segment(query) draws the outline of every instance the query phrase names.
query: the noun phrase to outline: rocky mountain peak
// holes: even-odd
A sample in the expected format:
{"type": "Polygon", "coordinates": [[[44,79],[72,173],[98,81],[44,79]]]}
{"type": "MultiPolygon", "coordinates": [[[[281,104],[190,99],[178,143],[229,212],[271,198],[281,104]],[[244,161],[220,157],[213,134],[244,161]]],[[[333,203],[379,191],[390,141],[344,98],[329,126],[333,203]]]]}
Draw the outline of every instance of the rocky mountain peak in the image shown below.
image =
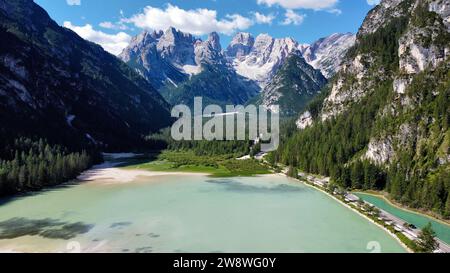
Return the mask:
{"type": "Polygon", "coordinates": [[[222,53],[222,47],[221,49],[220,38],[219,36],[215,31],[208,36],[207,40],[203,42],[199,40],[195,45],[195,61],[197,65],[207,64],[220,65],[225,64],[225,59],[222,53]]]}
{"type": "Polygon", "coordinates": [[[227,57],[232,58],[239,58],[243,56],[245,56],[249,54],[252,47],[253,47],[255,40],[253,36],[249,33],[245,33],[241,32],[235,35],[227,48],[226,53],[227,57]]]}
{"type": "Polygon", "coordinates": [[[248,38],[249,42],[249,45],[236,47],[234,43],[230,48],[229,46],[228,54],[229,58],[234,56],[233,64],[238,74],[255,81],[262,87],[266,85],[285,61],[290,54],[297,50],[298,44],[294,39],[290,38],[276,39],[267,34],[260,34],[252,41],[250,36],[240,35],[233,40],[238,41],[242,38],[248,38]],[[235,54],[234,49],[240,49],[239,54],[235,54]],[[251,47],[250,44],[254,44],[251,47]]]}
{"type": "Polygon", "coordinates": [[[133,39],[130,45],[120,56],[123,60],[133,65],[159,88],[167,84],[167,82],[176,84],[180,82],[174,79],[183,80],[187,77],[174,76],[174,69],[186,76],[199,74],[202,70],[202,65],[207,64],[226,66],[231,66],[238,75],[255,82],[262,88],[267,85],[289,56],[299,50],[305,54],[306,61],[314,67],[324,72],[329,71],[326,76],[333,74],[346,50],[352,45],[352,34],[336,34],[321,40],[322,43],[316,43],[312,46],[300,44],[291,37],[276,39],[267,34],[260,34],[255,38],[249,33],[241,32],[236,34],[226,49],[223,53],[218,33],[212,32],[205,41],[171,27],[165,31],[151,32],[144,32],[133,39]],[[329,63],[323,70],[321,64],[324,59],[329,63]],[[327,59],[328,55],[322,52],[328,51],[329,55],[335,57],[327,59]],[[159,80],[154,83],[155,77],[159,80]],[[134,58],[134,62],[129,61],[134,58]]]}
{"type": "Polygon", "coordinates": [[[252,51],[257,53],[266,54],[270,54],[273,44],[275,40],[274,38],[267,34],[261,34],[256,37],[254,45],[252,51]]]}
{"type": "Polygon", "coordinates": [[[193,57],[193,44],[195,43],[196,39],[190,34],[179,31],[172,27],[165,31],[158,41],[157,45],[157,49],[162,58],[166,59],[172,62],[177,65],[181,65],[193,62],[192,55],[193,57]]]}
{"type": "Polygon", "coordinates": [[[230,44],[230,46],[238,44],[252,47],[255,41],[255,39],[250,33],[240,32],[233,37],[233,38],[230,44]]]}
{"type": "Polygon", "coordinates": [[[211,32],[208,37],[207,42],[211,48],[211,49],[219,52],[222,51],[221,45],[220,43],[220,39],[219,35],[215,32],[211,32]]]}
{"type": "Polygon", "coordinates": [[[320,39],[311,45],[302,45],[298,47],[302,53],[305,60],[315,68],[321,70],[321,71],[325,77],[330,78],[338,71],[342,61],[348,49],[349,49],[355,44],[356,36],[351,33],[335,33],[331,35],[320,39]]]}
{"type": "MultiPolygon", "coordinates": [[[[392,18],[401,16],[404,12],[400,4],[407,2],[403,0],[382,0],[379,5],[375,6],[368,14],[359,30],[357,35],[358,37],[372,33],[373,33],[381,27],[388,21],[392,18]]],[[[404,5],[406,9],[412,6],[404,5]]]]}

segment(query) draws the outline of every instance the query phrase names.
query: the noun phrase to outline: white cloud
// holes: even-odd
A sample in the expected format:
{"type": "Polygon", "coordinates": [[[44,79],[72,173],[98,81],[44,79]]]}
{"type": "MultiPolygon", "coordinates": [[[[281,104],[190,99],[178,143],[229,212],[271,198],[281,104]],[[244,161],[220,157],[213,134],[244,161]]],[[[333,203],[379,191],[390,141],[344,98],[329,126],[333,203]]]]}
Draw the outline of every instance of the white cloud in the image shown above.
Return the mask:
{"type": "Polygon", "coordinates": [[[261,24],[272,24],[272,22],[275,18],[276,17],[272,14],[265,15],[258,12],[255,12],[254,15],[256,22],[256,23],[261,24]]]}
{"type": "Polygon", "coordinates": [[[111,22],[107,21],[105,22],[101,22],[99,25],[100,27],[108,29],[112,29],[116,26],[111,22]]]}
{"type": "Polygon", "coordinates": [[[380,2],[380,0],[367,0],[368,5],[378,5],[380,2]]]}
{"type": "Polygon", "coordinates": [[[299,14],[290,9],[288,9],[287,11],[286,9],[285,17],[284,21],[280,24],[285,25],[289,25],[291,24],[298,25],[302,24],[305,18],[305,15],[299,14]]]}
{"type": "Polygon", "coordinates": [[[228,15],[223,19],[218,19],[216,10],[205,9],[185,10],[173,5],[168,4],[166,9],[162,9],[149,6],[145,7],[143,13],[137,14],[126,20],[127,23],[132,23],[137,27],[144,29],[160,30],[164,30],[170,27],[174,27],[182,31],[194,34],[195,35],[203,35],[214,31],[225,34],[230,35],[239,30],[245,30],[255,23],[250,19],[237,14],[228,15]]]}
{"type": "Polygon", "coordinates": [[[327,10],[327,12],[337,15],[341,15],[342,14],[342,10],[336,8],[332,8],[334,9],[327,10]]]}
{"type": "Polygon", "coordinates": [[[105,21],[100,23],[99,26],[106,29],[121,30],[126,30],[129,28],[126,25],[121,22],[115,23],[113,23],[109,21],[105,21]]]}
{"type": "Polygon", "coordinates": [[[77,26],[68,21],[63,23],[64,27],[71,29],[80,36],[85,39],[98,44],[102,46],[105,50],[115,55],[117,55],[121,53],[123,49],[127,47],[131,39],[131,36],[123,32],[120,32],[116,34],[109,34],[99,31],[94,30],[90,24],[86,24],[85,26],[77,26]]]}
{"type": "Polygon", "coordinates": [[[71,6],[77,5],[76,6],[82,5],[81,4],[81,0],[66,0],[66,3],[71,6]]]}
{"type": "MultiPolygon", "coordinates": [[[[259,4],[265,4],[269,6],[278,5],[279,5],[284,8],[289,9],[312,9],[316,10],[329,9],[335,7],[339,0],[257,0],[258,5],[259,4]]],[[[370,0],[368,1],[372,1],[374,0],[370,0]]]]}

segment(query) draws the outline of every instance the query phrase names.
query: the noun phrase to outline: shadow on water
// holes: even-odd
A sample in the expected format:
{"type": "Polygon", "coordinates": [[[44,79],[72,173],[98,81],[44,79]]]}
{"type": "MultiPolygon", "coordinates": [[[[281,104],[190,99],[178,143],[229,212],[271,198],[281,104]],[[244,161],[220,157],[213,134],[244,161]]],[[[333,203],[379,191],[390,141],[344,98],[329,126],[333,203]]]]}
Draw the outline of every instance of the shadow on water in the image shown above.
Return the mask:
{"type": "Polygon", "coordinates": [[[12,239],[27,236],[38,236],[50,239],[61,239],[66,240],[74,238],[78,235],[87,233],[95,226],[81,222],[71,223],[49,218],[36,220],[24,218],[13,218],[0,223],[0,240],[5,239],[12,239]]]}
{"type": "Polygon", "coordinates": [[[36,189],[36,190],[23,193],[19,193],[12,196],[2,197],[0,199],[0,206],[2,206],[12,202],[31,197],[46,193],[58,191],[62,191],[84,183],[84,181],[75,180],[71,180],[62,184],[51,186],[47,188],[40,189],[36,189]]]}
{"type": "Polygon", "coordinates": [[[305,190],[300,187],[292,185],[283,184],[279,184],[274,186],[266,187],[268,186],[246,184],[235,181],[231,179],[218,179],[216,180],[212,179],[210,180],[206,180],[205,182],[222,186],[228,191],[238,192],[245,193],[267,193],[271,194],[271,193],[275,194],[280,193],[288,193],[301,192],[305,190]]]}
{"type": "Polygon", "coordinates": [[[121,229],[132,225],[132,222],[116,222],[118,223],[114,223],[110,225],[110,228],[113,229],[121,229]]]}
{"type": "Polygon", "coordinates": [[[135,253],[151,253],[153,252],[153,248],[151,247],[143,247],[139,248],[136,248],[134,252],[135,253]]]}

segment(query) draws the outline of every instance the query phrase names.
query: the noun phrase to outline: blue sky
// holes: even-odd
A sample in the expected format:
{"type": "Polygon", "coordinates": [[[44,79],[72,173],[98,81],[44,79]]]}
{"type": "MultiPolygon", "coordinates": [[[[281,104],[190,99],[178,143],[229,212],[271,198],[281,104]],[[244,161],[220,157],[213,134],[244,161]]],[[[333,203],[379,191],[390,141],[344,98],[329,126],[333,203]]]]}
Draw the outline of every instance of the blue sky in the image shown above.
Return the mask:
{"type": "Polygon", "coordinates": [[[311,43],[318,39],[336,32],[349,32],[356,33],[368,11],[376,4],[377,0],[174,0],[170,1],[152,0],[34,0],[40,5],[60,24],[72,29],[86,39],[99,43],[107,50],[116,54],[128,43],[130,38],[145,29],[166,29],[168,25],[172,25],[186,32],[192,33],[199,37],[205,37],[206,33],[213,31],[219,32],[223,46],[227,45],[231,39],[233,34],[240,31],[250,32],[256,36],[261,33],[267,33],[276,38],[291,37],[302,43],[311,43]]]}

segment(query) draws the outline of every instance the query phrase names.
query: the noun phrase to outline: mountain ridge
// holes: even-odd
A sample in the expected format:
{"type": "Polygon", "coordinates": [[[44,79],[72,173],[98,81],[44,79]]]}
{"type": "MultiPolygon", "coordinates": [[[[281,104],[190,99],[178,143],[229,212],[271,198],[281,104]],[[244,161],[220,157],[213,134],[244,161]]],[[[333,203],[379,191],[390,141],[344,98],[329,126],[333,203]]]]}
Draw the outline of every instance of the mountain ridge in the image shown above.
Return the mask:
{"type": "MultiPolygon", "coordinates": [[[[313,46],[301,44],[291,38],[276,39],[266,34],[260,34],[255,38],[250,33],[240,32],[235,35],[225,50],[220,47],[220,37],[215,33],[210,34],[207,40],[203,41],[190,34],[182,32],[171,27],[164,31],[144,32],[133,38],[131,44],[118,56],[126,62],[154,85],[170,104],[186,103],[191,104],[194,96],[205,96],[205,100],[222,104],[234,103],[243,104],[262,91],[270,82],[284,64],[290,55],[295,54],[299,51],[304,52],[308,49],[311,57],[309,63],[318,66],[321,59],[314,55],[316,47],[321,49],[319,41],[313,46]],[[205,89],[213,87],[222,87],[215,93],[205,89]],[[218,78],[222,83],[207,82],[218,78]],[[197,78],[202,78],[204,82],[199,82],[197,78]]],[[[352,42],[331,43],[326,39],[320,40],[328,43],[326,48],[333,48],[338,44],[340,54],[331,61],[327,60],[328,64],[341,58],[352,42]]],[[[328,68],[328,75],[332,75],[332,70],[337,70],[339,65],[325,66],[318,69],[328,68]]],[[[333,34],[342,40],[351,40],[351,34],[342,35],[333,34]]],[[[319,57],[327,55],[323,50],[319,57]]]]}
{"type": "Polygon", "coordinates": [[[30,0],[5,1],[0,0],[0,34],[2,41],[9,41],[0,45],[0,108],[1,136],[6,139],[10,138],[14,135],[46,138],[51,141],[69,146],[100,146],[110,150],[133,146],[141,141],[141,136],[170,124],[169,106],[158,93],[141,77],[116,57],[104,51],[100,46],[84,40],[71,30],[58,26],[49,16],[45,10],[30,0]]]}

